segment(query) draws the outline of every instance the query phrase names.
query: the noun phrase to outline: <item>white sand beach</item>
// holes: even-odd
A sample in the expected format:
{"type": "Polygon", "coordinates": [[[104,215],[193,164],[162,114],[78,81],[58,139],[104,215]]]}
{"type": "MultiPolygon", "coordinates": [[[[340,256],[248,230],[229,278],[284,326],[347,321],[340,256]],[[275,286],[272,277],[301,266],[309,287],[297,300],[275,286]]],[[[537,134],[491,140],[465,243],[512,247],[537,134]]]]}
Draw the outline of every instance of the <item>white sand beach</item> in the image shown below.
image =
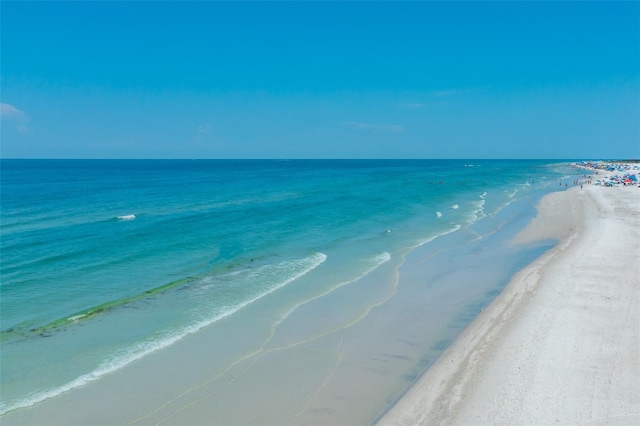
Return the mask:
{"type": "Polygon", "coordinates": [[[546,196],[540,204],[538,217],[514,239],[513,244],[524,244],[535,239],[556,237],[562,239],[558,245],[513,277],[505,291],[458,337],[456,341],[380,421],[381,425],[438,424],[535,424],[539,425],[560,424],[600,425],[605,424],[640,424],[640,251],[640,190],[635,186],[607,188],[590,184],[546,196]]]}
{"type": "MultiPolygon", "coordinates": [[[[370,421],[361,420],[371,400],[377,396],[374,373],[384,359],[384,373],[398,383],[398,392],[374,406],[379,411],[390,405],[417,376],[417,381],[378,422],[383,425],[436,424],[482,425],[615,424],[640,424],[640,188],[632,186],[577,185],[573,188],[549,194],[540,201],[537,217],[510,241],[513,246],[539,247],[541,240],[557,239],[561,242],[514,275],[504,291],[472,321],[421,378],[427,362],[416,368],[415,359],[394,352],[393,342],[413,347],[417,341],[438,341],[439,336],[428,336],[434,321],[452,321],[439,306],[441,300],[453,300],[447,292],[467,294],[469,281],[482,281],[476,266],[453,276],[438,291],[445,296],[434,298],[427,282],[422,293],[417,288],[424,254],[417,252],[401,271],[404,281],[415,286],[406,294],[383,286],[378,289],[383,301],[393,301],[362,312],[379,314],[352,335],[342,331],[346,326],[321,332],[320,338],[298,338],[309,334],[307,321],[286,331],[264,318],[266,312],[276,316],[278,311],[247,307],[248,315],[204,329],[125,368],[86,383],[30,406],[5,413],[0,420],[3,425],[84,424],[364,424],[374,422],[380,411],[368,413],[370,421]],[[394,366],[412,365],[410,378],[403,382],[394,366]],[[407,322],[386,322],[379,319],[397,319],[405,314],[417,328],[406,327],[407,322]],[[319,385],[308,398],[302,379],[319,385]],[[411,306],[412,300],[432,297],[433,304],[411,306]],[[296,405],[296,393],[305,405],[296,405]],[[319,405],[308,409],[313,398],[319,405]],[[266,388],[277,381],[281,386],[266,388]],[[394,336],[384,341],[378,336],[394,336]]],[[[397,283],[400,272],[387,263],[366,281],[367,295],[376,296],[375,283],[397,283]]],[[[359,292],[356,297],[337,296],[329,302],[334,316],[364,298],[359,292]]],[[[499,259],[470,250],[466,263],[480,262],[499,269],[499,259]]],[[[511,251],[504,238],[501,253],[511,251]]],[[[308,314],[316,319],[318,310],[309,309],[308,314]]]]}

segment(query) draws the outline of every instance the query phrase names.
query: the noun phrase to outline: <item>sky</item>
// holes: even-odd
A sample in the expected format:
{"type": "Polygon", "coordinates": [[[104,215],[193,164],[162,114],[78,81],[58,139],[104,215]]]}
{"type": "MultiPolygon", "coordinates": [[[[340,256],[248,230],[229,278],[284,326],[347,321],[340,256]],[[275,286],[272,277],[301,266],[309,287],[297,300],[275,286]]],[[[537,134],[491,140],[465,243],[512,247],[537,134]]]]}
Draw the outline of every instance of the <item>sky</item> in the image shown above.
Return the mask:
{"type": "Polygon", "coordinates": [[[141,2],[0,2],[0,157],[7,158],[460,158],[621,159],[640,158],[640,2],[141,2]]]}

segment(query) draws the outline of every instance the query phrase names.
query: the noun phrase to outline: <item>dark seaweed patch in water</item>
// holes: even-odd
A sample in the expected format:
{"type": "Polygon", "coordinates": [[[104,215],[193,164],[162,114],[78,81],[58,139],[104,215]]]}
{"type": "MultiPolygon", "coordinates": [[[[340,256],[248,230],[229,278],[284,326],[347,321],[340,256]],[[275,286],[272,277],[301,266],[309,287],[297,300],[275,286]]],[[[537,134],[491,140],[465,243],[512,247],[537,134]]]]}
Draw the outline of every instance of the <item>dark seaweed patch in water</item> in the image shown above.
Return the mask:
{"type": "Polygon", "coordinates": [[[434,351],[441,352],[448,348],[450,345],[452,341],[451,339],[441,339],[430,348],[434,351]]]}
{"type": "MultiPolygon", "coordinates": [[[[43,325],[38,325],[31,321],[15,325],[8,329],[0,331],[0,342],[4,342],[16,340],[23,340],[31,338],[50,337],[54,334],[65,330],[69,327],[79,326],[88,321],[105,315],[119,309],[138,309],[143,305],[153,304],[159,295],[169,291],[182,291],[196,289],[204,277],[188,276],[142,292],[132,296],[107,302],[75,313],[71,315],[50,322],[43,325]]],[[[273,256],[259,256],[244,259],[236,258],[229,262],[221,262],[217,264],[207,274],[214,277],[238,268],[243,267],[249,270],[267,261],[273,261],[273,256]]]]}
{"type": "Polygon", "coordinates": [[[117,309],[136,309],[135,303],[151,304],[157,295],[180,286],[188,287],[199,278],[194,277],[187,277],[138,294],[130,297],[109,302],[89,308],[66,317],[53,321],[41,326],[34,327],[32,322],[19,324],[8,329],[0,332],[0,342],[3,342],[16,339],[21,340],[30,338],[51,337],[55,333],[65,331],[71,326],[81,326],[84,322],[109,313],[117,309]]]}

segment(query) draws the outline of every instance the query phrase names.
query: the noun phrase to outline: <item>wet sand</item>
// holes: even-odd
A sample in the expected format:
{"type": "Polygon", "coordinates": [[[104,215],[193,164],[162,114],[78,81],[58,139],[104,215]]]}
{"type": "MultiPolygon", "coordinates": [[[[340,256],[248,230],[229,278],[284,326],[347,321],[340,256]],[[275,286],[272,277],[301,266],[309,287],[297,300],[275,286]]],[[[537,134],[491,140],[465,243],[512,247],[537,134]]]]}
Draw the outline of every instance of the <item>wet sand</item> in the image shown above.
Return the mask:
{"type": "MultiPolygon", "coordinates": [[[[513,277],[510,284],[382,419],[382,424],[462,424],[633,423],[638,420],[639,344],[638,288],[640,272],[636,260],[640,242],[640,189],[629,188],[580,187],[546,196],[541,203],[539,216],[507,246],[513,233],[476,247],[473,233],[453,233],[448,244],[456,249],[456,260],[443,246],[436,250],[428,245],[409,254],[404,264],[388,262],[364,279],[320,299],[302,299],[291,324],[280,324],[278,306],[251,305],[236,318],[195,334],[124,369],[26,409],[13,411],[2,417],[2,424],[337,424],[369,424],[413,382],[442,351],[441,332],[466,312],[461,307],[474,305],[501,290],[513,272],[506,272],[500,288],[483,288],[479,283],[499,281],[500,271],[513,264],[503,261],[513,250],[541,244],[535,240],[561,239],[561,243],[513,277]],[[331,312],[332,324],[315,324],[321,312],[331,312]],[[426,269],[439,278],[438,286],[423,276],[426,269]],[[459,239],[470,241],[462,251],[459,239]],[[478,282],[478,288],[469,289],[470,282],[478,282]],[[444,249],[441,258],[431,253],[444,249]],[[452,269],[459,261],[465,268],[452,269]],[[393,382],[393,389],[380,393],[393,382]]],[[[469,322],[464,322],[451,338],[469,322]]]]}
{"type": "Polygon", "coordinates": [[[608,188],[585,185],[582,191],[580,187],[547,195],[540,204],[538,217],[513,240],[513,244],[525,244],[536,239],[557,238],[561,240],[557,246],[514,276],[505,290],[458,338],[454,343],[380,421],[382,425],[436,424],[640,424],[640,272],[640,189],[633,187],[608,188]]]}

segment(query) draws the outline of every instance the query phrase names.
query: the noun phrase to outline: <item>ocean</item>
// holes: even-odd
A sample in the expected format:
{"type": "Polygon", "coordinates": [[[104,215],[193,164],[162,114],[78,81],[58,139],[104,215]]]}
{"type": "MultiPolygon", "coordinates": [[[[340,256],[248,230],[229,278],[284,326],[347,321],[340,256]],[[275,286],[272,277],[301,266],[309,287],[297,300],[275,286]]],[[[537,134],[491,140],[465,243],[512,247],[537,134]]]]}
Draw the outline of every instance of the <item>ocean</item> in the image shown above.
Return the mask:
{"type": "MultiPolygon", "coordinates": [[[[514,247],[508,241],[535,216],[535,205],[545,193],[563,189],[575,173],[567,163],[546,161],[475,160],[11,160],[1,160],[0,321],[0,414],[27,407],[98,382],[206,334],[206,359],[194,356],[193,363],[205,365],[210,376],[185,378],[184,389],[215,387],[213,423],[371,423],[413,383],[472,319],[498,294],[514,273],[554,245],[555,240],[514,247]]],[[[179,422],[182,411],[176,401],[174,410],[154,412],[156,422],[179,422]]]]}

